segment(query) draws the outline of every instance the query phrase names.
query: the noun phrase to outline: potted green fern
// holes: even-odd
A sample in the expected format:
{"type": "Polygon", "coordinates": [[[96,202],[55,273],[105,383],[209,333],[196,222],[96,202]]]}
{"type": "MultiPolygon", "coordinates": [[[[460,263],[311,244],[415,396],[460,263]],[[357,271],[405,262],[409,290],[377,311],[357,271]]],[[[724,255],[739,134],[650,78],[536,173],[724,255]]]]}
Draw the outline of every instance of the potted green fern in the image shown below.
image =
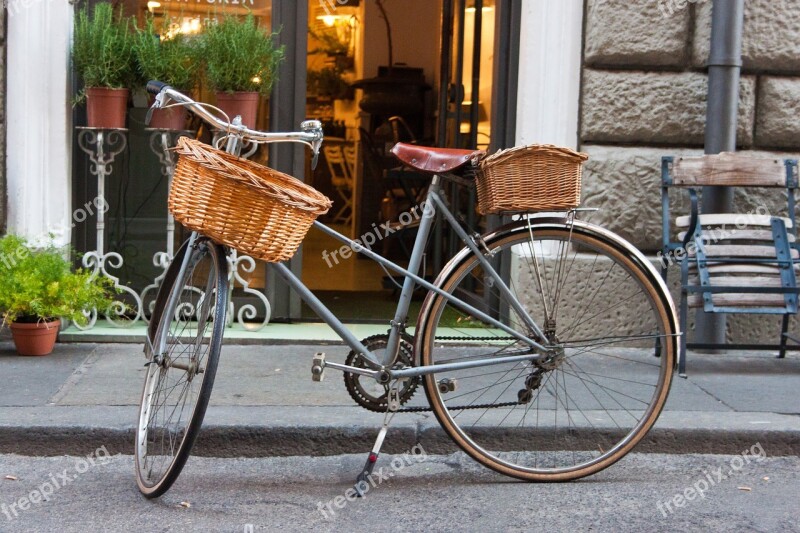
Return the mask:
{"type": "Polygon", "coordinates": [[[40,248],[34,247],[21,237],[14,235],[8,235],[0,239],[0,312],[3,318],[3,324],[9,324],[19,355],[47,355],[52,352],[60,326],[60,318],[66,318],[83,325],[88,321],[84,311],[91,309],[106,309],[112,304],[114,291],[111,281],[105,278],[92,278],[91,273],[80,270],[72,272],[71,267],[62,250],[51,245],[40,248]]]}
{"type": "Polygon", "coordinates": [[[353,99],[353,91],[345,80],[341,71],[335,67],[326,67],[319,70],[309,70],[307,78],[309,92],[320,97],[335,99],[353,99]]]}
{"type": "Polygon", "coordinates": [[[130,87],[136,76],[130,20],[115,12],[111,3],[97,3],[91,15],[87,6],[78,11],[75,20],[72,59],[75,68],[83,80],[85,88],[79,99],[86,98],[89,127],[108,128],[124,128],[130,87]]]}
{"type": "MultiPolygon", "coordinates": [[[[184,93],[189,93],[196,85],[199,72],[195,42],[192,38],[180,33],[169,39],[161,39],[162,30],[156,28],[152,15],[147,19],[143,28],[136,27],[133,47],[139,72],[144,79],[161,81],[184,93]]],[[[173,108],[155,110],[150,124],[152,128],[172,129],[176,130],[184,128],[187,114],[185,107],[171,107],[173,108]]]]}
{"type": "Polygon", "coordinates": [[[273,35],[260,28],[255,18],[251,13],[242,18],[226,15],[216,24],[210,25],[202,36],[201,54],[205,62],[205,77],[211,89],[217,92],[217,104],[231,119],[240,114],[244,124],[249,127],[255,127],[259,100],[259,96],[268,94],[274,82],[277,69],[284,56],[284,48],[276,46],[273,35]]]}

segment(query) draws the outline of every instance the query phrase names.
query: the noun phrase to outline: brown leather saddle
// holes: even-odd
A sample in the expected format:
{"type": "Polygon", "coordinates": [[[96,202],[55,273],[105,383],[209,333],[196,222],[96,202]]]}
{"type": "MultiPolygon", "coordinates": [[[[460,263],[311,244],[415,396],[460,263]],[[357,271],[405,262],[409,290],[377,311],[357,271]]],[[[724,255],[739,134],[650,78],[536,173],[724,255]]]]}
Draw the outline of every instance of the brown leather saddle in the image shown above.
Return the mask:
{"type": "Polygon", "coordinates": [[[460,169],[475,159],[486,153],[480,150],[467,150],[419,146],[403,143],[397,143],[391,151],[402,163],[419,171],[434,174],[451,173],[460,169]]]}

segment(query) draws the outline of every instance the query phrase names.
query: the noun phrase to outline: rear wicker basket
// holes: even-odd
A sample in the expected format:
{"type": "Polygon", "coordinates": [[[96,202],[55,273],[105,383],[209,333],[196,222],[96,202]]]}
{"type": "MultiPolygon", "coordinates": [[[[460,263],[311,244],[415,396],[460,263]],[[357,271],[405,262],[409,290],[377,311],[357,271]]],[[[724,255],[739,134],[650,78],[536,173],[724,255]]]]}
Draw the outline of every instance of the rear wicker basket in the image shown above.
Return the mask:
{"type": "Polygon", "coordinates": [[[315,219],[329,210],[333,202],[319,192],[290,176],[247,160],[238,158],[195,140],[183,137],[178,142],[176,150],[179,156],[169,195],[169,209],[175,219],[188,228],[199,232],[252,257],[270,262],[282,262],[293,256],[315,219]]]}
{"type": "Polygon", "coordinates": [[[549,145],[529,145],[501,151],[480,161],[477,179],[478,212],[482,215],[521,212],[567,210],[577,207],[580,203],[582,166],[589,156],[566,148],[549,145]]]}

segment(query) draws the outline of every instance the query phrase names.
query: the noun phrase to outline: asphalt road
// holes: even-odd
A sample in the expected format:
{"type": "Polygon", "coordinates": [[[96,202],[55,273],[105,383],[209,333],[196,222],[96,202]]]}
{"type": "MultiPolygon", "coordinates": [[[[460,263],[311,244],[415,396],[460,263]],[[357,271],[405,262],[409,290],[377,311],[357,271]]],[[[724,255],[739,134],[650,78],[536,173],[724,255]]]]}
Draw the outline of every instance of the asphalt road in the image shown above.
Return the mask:
{"type": "Polygon", "coordinates": [[[158,500],[147,500],[138,493],[133,476],[133,457],[121,456],[105,459],[102,450],[91,461],[73,457],[34,458],[0,454],[0,532],[190,531],[238,532],[255,531],[572,531],[800,531],[800,457],[769,457],[769,451],[755,448],[745,456],[633,454],[589,479],[563,484],[525,484],[496,475],[460,455],[415,457],[383,456],[379,464],[386,470],[363,500],[349,501],[344,496],[365,458],[360,455],[258,459],[226,459],[192,458],[174,488],[158,500]]]}

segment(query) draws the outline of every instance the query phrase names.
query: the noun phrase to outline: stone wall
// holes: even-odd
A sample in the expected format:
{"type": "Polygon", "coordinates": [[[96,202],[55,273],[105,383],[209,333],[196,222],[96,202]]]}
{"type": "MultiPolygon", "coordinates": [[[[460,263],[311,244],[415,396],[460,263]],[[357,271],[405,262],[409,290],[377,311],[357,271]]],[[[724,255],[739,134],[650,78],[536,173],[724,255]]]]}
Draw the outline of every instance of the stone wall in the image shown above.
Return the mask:
{"type": "Polygon", "coordinates": [[[0,12],[0,233],[4,232],[6,225],[6,166],[5,162],[6,144],[5,109],[6,91],[5,31],[5,23],[6,13],[4,8],[0,12]]]}
{"type": "MultiPolygon", "coordinates": [[[[620,233],[652,256],[661,248],[660,160],[663,155],[699,155],[703,153],[708,76],[705,65],[709,55],[712,0],[587,0],[580,139],[581,149],[591,155],[584,177],[584,205],[602,209],[590,219],[620,233]]],[[[741,90],[737,139],[738,149],[752,151],[757,157],[800,158],[800,32],[795,21],[800,20],[800,2],[793,0],[746,0],[741,90]]],[[[728,331],[737,331],[736,339],[776,341],[780,323],[778,318],[755,319],[751,316],[738,316],[728,320],[728,331]]],[[[736,197],[737,209],[751,209],[764,204],[773,213],[786,211],[785,199],[778,193],[760,193],[739,190],[736,197]]],[[[682,195],[674,196],[671,208],[685,211],[688,203],[682,195]]]]}
{"type": "MultiPolygon", "coordinates": [[[[580,137],[583,150],[592,155],[585,178],[586,201],[606,211],[604,218],[646,251],[655,252],[660,248],[660,159],[662,155],[703,153],[708,80],[705,65],[710,48],[711,0],[587,0],[587,12],[580,137]]],[[[739,149],[763,152],[769,157],[797,157],[800,150],[800,34],[794,22],[800,18],[800,2],[785,0],[748,0],[746,4],[742,78],[737,139],[739,149]]]]}

